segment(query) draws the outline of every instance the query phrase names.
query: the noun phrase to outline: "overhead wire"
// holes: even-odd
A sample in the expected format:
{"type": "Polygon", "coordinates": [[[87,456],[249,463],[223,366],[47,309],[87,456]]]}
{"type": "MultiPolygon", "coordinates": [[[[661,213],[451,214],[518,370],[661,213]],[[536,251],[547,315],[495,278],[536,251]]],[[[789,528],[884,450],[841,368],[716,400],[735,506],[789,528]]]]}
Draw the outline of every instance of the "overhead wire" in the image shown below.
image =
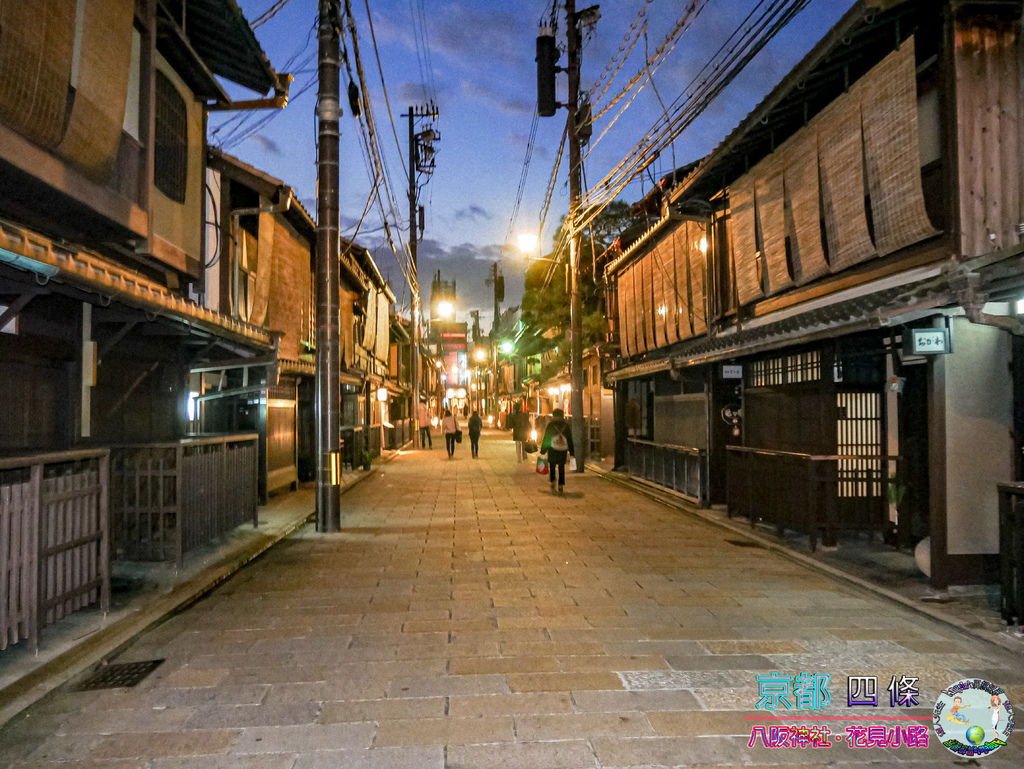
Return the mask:
{"type": "Polygon", "coordinates": [[[291,1],[289,0],[276,0],[268,9],[254,19],[250,24],[251,29],[256,29],[266,23],[271,19],[291,1]]]}
{"type": "Polygon", "coordinates": [[[368,96],[369,92],[367,79],[363,68],[354,16],[352,13],[350,0],[345,0],[346,28],[352,41],[353,54],[356,64],[356,70],[360,84],[363,109],[360,118],[360,124],[365,132],[365,143],[373,160],[374,172],[381,182],[376,196],[382,217],[386,237],[400,270],[413,290],[418,290],[418,283],[411,264],[411,255],[408,245],[402,236],[401,228],[397,227],[398,238],[402,246],[401,251],[395,244],[388,221],[388,213],[385,209],[385,202],[380,192],[380,185],[384,188],[390,213],[396,223],[401,221],[388,169],[382,157],[382,150],[376,129],[372,105],[368,96]]]}
{"type": "Polygon", "coordinates": [[[685,89],[673,102],[671,115],[659,118],[626,155],[595,187],[599,192],[588,197],[585,218],[576,225],[583,227],[605,208],[637,174],[641,172],[656,158],[658,154],[701,114],[757,53],[807,4],[808,0],[783,0],[770,3],[756,20],[750,21],[755,12],[766,3],[762,0],[693,79],[688,87],[697,85],[691,93],[685,89]]]}
{"type": "Polygon", "coordinates": [[[524,193],[532,157],[539,120],[539,114],[535,108],[527,143],[524,160],[516,195],[516,199],[510,216],[508,230],[505,239],[506,243],[510,239],[515,226],[524,193]]]}

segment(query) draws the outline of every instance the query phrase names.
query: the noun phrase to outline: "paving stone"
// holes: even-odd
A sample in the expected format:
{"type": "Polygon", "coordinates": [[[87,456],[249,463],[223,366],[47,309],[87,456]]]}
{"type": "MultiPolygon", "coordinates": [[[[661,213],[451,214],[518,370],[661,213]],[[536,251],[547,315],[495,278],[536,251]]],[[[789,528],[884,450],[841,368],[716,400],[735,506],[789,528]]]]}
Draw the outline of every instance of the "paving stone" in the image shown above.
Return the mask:
{"type": "Polygon", "coordinates": [[[399,748],[373,748],[366,750],[321,751],[316,753],[299,755],[295,760],[294,769],[446,769],[444,750],[440,745],[429,747],[399,748]]]}
{"type": "Polygon", "coordinates": [[[554,740],[565,740],[583,737],[635,737],[653,735],[655,731],[645,714],[635,711],[622,711],[618,712],[581,713],[562,715],[532,715],[515,717],[516,740],[527,741],[554,740]]]}
{"type": "Polygon", "coordinates": [[[564,741],[520,742],[489,745],[450,745],[447,750],[446,769],[480,769],[484,767],[500,767],[504,769],[592,769],[598,765],[587,741],[577,739],[564,741]]]}
{"type": "Polygon", "coordinates": [[[104,760],[131,757],[144,757],[157,758],[169,756],[194,756],[210,754],[226,753],[239,735],[239,729],[198,729],[170,734],[164,734],[145,732],[112,735],[97,742],[91,750],[86,751],[90,758],[104,760]]]}
{"type": "Polygon", "coordinates": [[[576,691],[571,694],[575,710],[579,712],[609,712],[632,711],[648,712],[657,711],[690,711],[702,709],[702,705],[689,690],[651,690],[649,691],[576,691]]]}
{"type": "Polygon", "coordinates": [[[565,713],[572,712],[573,707],[570,695],[564,692],[552,693],[517,693],[501,695],[461,696],[454,696],[449,699],[449,715],[456,717],[474,717],[508,715],[565,713]]]}
{"type": "Polygon", "coordinates": [[[335,750],[370,747],[377,727],[371,722],[353,723],[320,723],[311,725],[246,728],[232,747],[232,753],[237,755],[250,754],[304,753],[323,750],[335,750]]]}
{"type": "Polygon", "coordinates": [[[446,696],[464,694],[493,694],[508,693],[509,686],[504,675],[458,675],[435,678],[413,677],[393,679],[389,686],[387,695],[392,698],[415,697],[446,696]]]}
{"type": "MultiPolygon", "coordinates": [[[[167,661],[136,689],[86,693],[56,691],[16,722],[0,728],[0,766],[30,769],[481,769],[599,769],[675,766],[875,766],[949,767],[951,758],[941,746],[912,752],[835,750],[825,754],[747,748],[749,713],[757,713],[757,673],[828,672],[833,703],[815,715],[850,716],[844,697],[848,675],[876,675],[882,699],[891,675],[919,675],[922,705],[900,713],[926,716],[938,689],[967,674],[983,674],[1006,687],[1012,701],[1024,701],[1019,661],[873,596],[852,589],[768,551],[751,552],[723,542],[732,535],[587,473],[571,480],[571,495],[553,500],[528,465],[516,466],[510,441],[487,440],[480,462],[440,461],[440,452],[408,452],[346,494],[345,532],[323,535],[306,526],[194,606],[143,635],[122,654],[123,660],[166,657],[167,661]]],[[[1012,743],[984,763],[996,768],[1024,766],[1024,745],[1012,743]]]]}
{"type": "Polygon", "coordinates": [[[620,679],[615,673],[536,673],[534,674],[511,674],[507,676],[509,689],[520,692],[537,691],[611,690],[624,688],[620,679]]]}
{"type": "Polygon", "coordinates": [[[500,742],[512,742],[514,734],[512,717],[477,717],[471,718],[443,717],[439,718],[405,719],[381,721],[373,741],[374,747],[452,744],[466,744],[500,742]]]}
{"type": "Polygon", "coordinates": [[[369,721],[374,722],[382,720],[436,717],[445,716],[446,697],[428,697],[423,698],[328,701],[322,704],[318,722],[325,723],[369,721]]]}

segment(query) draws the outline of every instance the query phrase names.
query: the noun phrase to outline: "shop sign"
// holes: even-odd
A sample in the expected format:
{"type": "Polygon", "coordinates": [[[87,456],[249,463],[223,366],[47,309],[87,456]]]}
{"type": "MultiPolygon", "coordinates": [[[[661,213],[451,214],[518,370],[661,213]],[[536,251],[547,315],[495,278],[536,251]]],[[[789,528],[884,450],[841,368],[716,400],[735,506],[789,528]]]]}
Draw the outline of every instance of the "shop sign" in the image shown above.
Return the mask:
{"type": "Polygon", "coordinates": [[[920,328],[910,330],[910,336],[905,336],[905,352],[910,354],[918,355],[947,354],[951,352],[950,334],[947,328],[920,328]]]}
{"type": "Polygon", "coordinates": [[[743,368],[741,364],[722,364],[722,379],[743,379],[743,368]]]}

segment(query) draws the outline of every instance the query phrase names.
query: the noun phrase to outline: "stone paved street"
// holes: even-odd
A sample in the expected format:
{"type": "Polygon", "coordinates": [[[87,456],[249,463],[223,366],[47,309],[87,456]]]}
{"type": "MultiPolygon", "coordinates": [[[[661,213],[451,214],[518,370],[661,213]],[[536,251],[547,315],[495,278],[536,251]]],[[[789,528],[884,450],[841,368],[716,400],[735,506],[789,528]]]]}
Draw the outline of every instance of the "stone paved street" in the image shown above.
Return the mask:
{"type": "MultiPolygon", "coordinates": [[[[530,463],[517,465],[507,436],[485,435],[479,460],[471,460],[467,442],[449,462],[440,449],[405,453],[343,497],[344,533],[322,536],[307,528],[275,548],[196,605],[141,636],[113,662],[166,659],[135,688],[78,692],[64,686],[0,730],[0,767],[150,769],[566,769],[610,767],[957,765],[931,732],[931,708],[939,690],[964,677],[984,677],[1004,687],[1013,703],[1024,703],[1024,666],[1018,658],[751,544],[728,532],[593,475],[569,475],[565,497],[553,497],[530,463]],[[928,726],[929,748],[747,748],[753,726],[766,723],[755,675],[773,673],[831,673],[831,705],[783,723],[827,726],[841,733],[855,716],[920,718],[862,723],[928,726]],[[886,689],[893,675],[920,677],[920,708],[890,709],[886,689]],[[877,676],[879,708],[846,708],[847,675],[877,676]]],[[[1024,733],[979,764],[1024,766],[1024,733]]]]}

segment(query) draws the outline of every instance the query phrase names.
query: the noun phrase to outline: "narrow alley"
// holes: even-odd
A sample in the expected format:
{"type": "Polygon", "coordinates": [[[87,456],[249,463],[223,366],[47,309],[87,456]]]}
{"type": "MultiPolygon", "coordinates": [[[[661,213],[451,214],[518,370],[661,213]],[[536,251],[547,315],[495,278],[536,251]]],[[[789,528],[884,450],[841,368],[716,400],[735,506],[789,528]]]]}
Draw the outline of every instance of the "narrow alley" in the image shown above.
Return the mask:
{"type": "MultiPolygon", "coordinates": [[[[477,461],[464,443],[449,461],[435,440],[433,451],[406,451],[342,497],[343,533],[323,535],[306,526],[191,608],[139,637],[111,663],[164,660],[134,688],[76,691],[72,680],[0,729],[0,765],[20,769],[229,769],[483,769],[738,766],[954,766],[955,759],[932,732],[932,710],[940,691],[962,678],[983,678],[1003,687],[1012,703],[1024,702],[1024,672],[1017,658],[872,594],[853,588],[687,514],[667,507],[591,473],[568,476],[565,497],[552,496],[530,461],[518,465],[507,434],[487,432],[477,461]],[[759,688],[758,675],[778,680],[803,673],[825,680],[810,709],[756,707],[768,688],[759,688]],[[928,747],[852,747],[840,738],[858,724],[926,730],[928,747]],[[830,729],[831,747],[766,748],[768,724],[830,729]],[[850,679],[876,681],[877,706],[848,706],[850,679]],[[917,679],[917,707],[905,702],[891,708],[888,687],[893,679],[917,679]]],[[[1022,740],[1013,740],[983,761],[987,767],[1024,765],[1022,740]]]]}

